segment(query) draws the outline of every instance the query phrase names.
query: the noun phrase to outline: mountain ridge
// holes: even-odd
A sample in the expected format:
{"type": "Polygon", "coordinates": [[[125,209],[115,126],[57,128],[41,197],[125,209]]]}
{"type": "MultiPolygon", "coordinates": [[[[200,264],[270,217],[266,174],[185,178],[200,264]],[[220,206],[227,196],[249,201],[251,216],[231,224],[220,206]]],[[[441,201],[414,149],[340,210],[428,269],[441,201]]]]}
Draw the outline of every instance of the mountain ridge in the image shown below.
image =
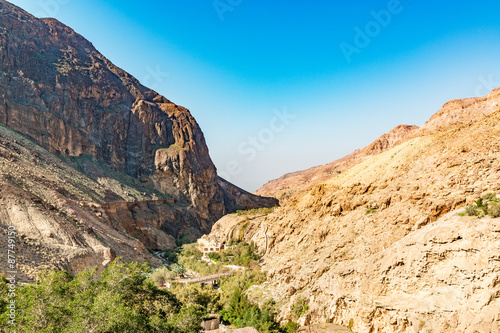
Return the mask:
{"type": "Polygon", "coordinates": [[[268,182],[253,193],[255,194],[273,196],[280,199],[286,200],[295,193],[307,190],[318,184],[331,178],[332,174],[342,171],[368,158],[400,144],[413,138],[451,129],[476,121],[490,114],[494,108],[482,106],[481,102],[498,104],[497,99],[500,94],[500,88],[496,88],[485,96],[450,100],[436,113],[420,127],[415,125],[399,125],[381,136],[364,148],[358,149],[352,153],[330,163],[295,172],[289,173],[268,182]]]}

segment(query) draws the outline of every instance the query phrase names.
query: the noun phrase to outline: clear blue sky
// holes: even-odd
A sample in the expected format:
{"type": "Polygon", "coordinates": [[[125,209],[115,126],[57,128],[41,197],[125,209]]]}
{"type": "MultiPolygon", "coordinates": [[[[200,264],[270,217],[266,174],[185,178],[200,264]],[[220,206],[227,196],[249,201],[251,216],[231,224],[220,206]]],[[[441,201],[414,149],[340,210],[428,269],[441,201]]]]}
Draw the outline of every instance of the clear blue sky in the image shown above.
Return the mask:
{"type": "Polygon", "coordinates": [[[235,184],[252,191],[267,181],[283,174],[330,162],[366,145],[398,124],[422,124],[448,100],[485,94],[500,83],[500,1],[441,1],[419,0],[384,1],[210,0],[133,0],[10,0],[36,16],[53,16],[71,27],[91,41],[105,56],[169,99],[190,109],[203,129],[213,159],[220,173],[235,184]],[[276,110],[293,115],[293,119],[274,119],[276,110]]]}

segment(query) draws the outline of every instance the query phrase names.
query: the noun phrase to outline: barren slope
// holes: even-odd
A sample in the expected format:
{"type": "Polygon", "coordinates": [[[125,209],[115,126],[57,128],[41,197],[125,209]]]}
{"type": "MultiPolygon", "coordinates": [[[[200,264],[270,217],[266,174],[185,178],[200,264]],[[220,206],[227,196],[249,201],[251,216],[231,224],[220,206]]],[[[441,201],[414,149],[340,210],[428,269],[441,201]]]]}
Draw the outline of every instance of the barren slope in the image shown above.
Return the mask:
{"type": "Polygon", "coordinates": [[[496,111],[500,102],[500,89],[495,89],[485,97],[460,99],[449,101],[421,127],[405,125],[399,125],[389,132],[383,135],[368,146],[354,152],[340,159],[325,165],[315,167],[302,171],[287,174],[277,179],[270,181],[253,193],[260,195],[273,196],[284,201],[295,194],[307,190],[320,183],[327,181],[343,171],[361,162],[370,157],[385,151],[413,138],[441,131],[445,131],[474,122],[496,111]]]}

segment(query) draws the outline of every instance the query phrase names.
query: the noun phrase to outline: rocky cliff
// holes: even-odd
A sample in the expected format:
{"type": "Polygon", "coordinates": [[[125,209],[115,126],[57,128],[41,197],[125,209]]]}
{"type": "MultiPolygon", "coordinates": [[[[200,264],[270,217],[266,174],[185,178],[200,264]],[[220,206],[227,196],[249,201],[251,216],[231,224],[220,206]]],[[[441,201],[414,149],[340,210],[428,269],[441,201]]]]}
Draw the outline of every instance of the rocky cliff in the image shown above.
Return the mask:
{"type": "MultiPolygon", "coordinates": [[[[278,304],[280,318],[284,321],[291,319],[290,308],[297,300],[305,299],[311,309],[298,320],[302,325],[330,322],[352,327],[357,332],[499,332],[500,322],[500,262],[497,255],[500,247],[499,219],[460,216],[464,206],[486,193],[500,193],[500,142],[500,95],[496,89],[486,97],[448,103],[420,129],[413,129],[391,144],[384,140],[386,149],[373,148],[380,152],[330,176],[321,183],[296,192],[279,208],[267,216],[242,221],[235,215],[226,216],[214,225],[213,235],[221,237],[235,232],[256,243],[264,255],[263,268],[268,271],[268,283],[253,289],[251,294],[255,299],[270,298],[278,304]]],[[[370,147],[385,147],[379,143],[370,147]]]]}
{"type": "MultiPolygon", "coordinates": [[[[158,249],[173,245],[171,237],[189,236],[193,238],[209,231],[213,223],[224,214],[233,210],[278,205],[277,199],[259,197],[246,192],[219,178],[211,159],[200,127],[187,109],[177,105],[143,85],[131,75],[114,65],[93,47],[91,43],[70,28],[54,19],[39,19],[5,1],[0,0],[0,124],[15,131],[50,153],[60,157],[57,165],[64,169],[69,168],[87,180],[83,183],[74,184],[73,192],[60,184],[52,169],[32,170],[29,165],[16,163],[25,157],[7,158],[4,163],[17,172],[18,182],[33,172],[43,179],[44,172],[53,177],[52,186],[59,188],[59,199],[67,202],[67,206],[85,206],[84,211],[100,211],[113,221],[117,229],[140,240],[149,249],[158,249]],[[94,185],[93,195],[86,194],[87,181],[94,185]],[[160,229],[171,234],[167,236],[152,229],[160,229]]],[[[5,135],[5,156],[16,156],[16,143],[13,134],[5,135]]],[[[33,194],[40,200],[45,200],[44,194],[33,194]]],[[[19,148],[22,153],[31,154],[30,150],[19,148]]],[[[16,221],[21,224],[27,222],[27,217],[16,221]]],[[[6,172],[3,177],[14,177],[6,172]]],[[[81,223],[85,224],[86,218],[82,217],[81,223]]],[[[30,180],[30,186],[38,186],[30,180]]],[[[24,191],[32,192],[27,186],[24,191]]]]}

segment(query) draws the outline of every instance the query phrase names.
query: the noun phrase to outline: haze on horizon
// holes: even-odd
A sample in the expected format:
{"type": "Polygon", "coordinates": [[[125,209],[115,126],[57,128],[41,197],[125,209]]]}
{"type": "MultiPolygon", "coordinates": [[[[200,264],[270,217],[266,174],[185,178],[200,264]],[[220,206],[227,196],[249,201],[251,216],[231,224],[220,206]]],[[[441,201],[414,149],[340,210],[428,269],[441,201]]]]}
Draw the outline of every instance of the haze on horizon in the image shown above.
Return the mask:
{"type": "Polygon", "coordinates": [[[459,2],[441,2],[404,0],[335,2],[322,0],[313,5],[306,1],[268,2],[260,0],[221,0],[197,2],[190,0],[137,1],[59,0],[10,0],[37,17],[55,17],[91,41],[97,49],[116,64],[175,103],[187,107],[198,121],[205,135],[211,156],[221,175],[242,188],[253,191],[268,181],[287,173],[330,162],[366,145],[399,124],[422,124],[446,102],[451,99],[485,95],[500,84],[498,57],[500,49],[500,25],[497,15],[500,5],[497,1],[459,2]]]}

